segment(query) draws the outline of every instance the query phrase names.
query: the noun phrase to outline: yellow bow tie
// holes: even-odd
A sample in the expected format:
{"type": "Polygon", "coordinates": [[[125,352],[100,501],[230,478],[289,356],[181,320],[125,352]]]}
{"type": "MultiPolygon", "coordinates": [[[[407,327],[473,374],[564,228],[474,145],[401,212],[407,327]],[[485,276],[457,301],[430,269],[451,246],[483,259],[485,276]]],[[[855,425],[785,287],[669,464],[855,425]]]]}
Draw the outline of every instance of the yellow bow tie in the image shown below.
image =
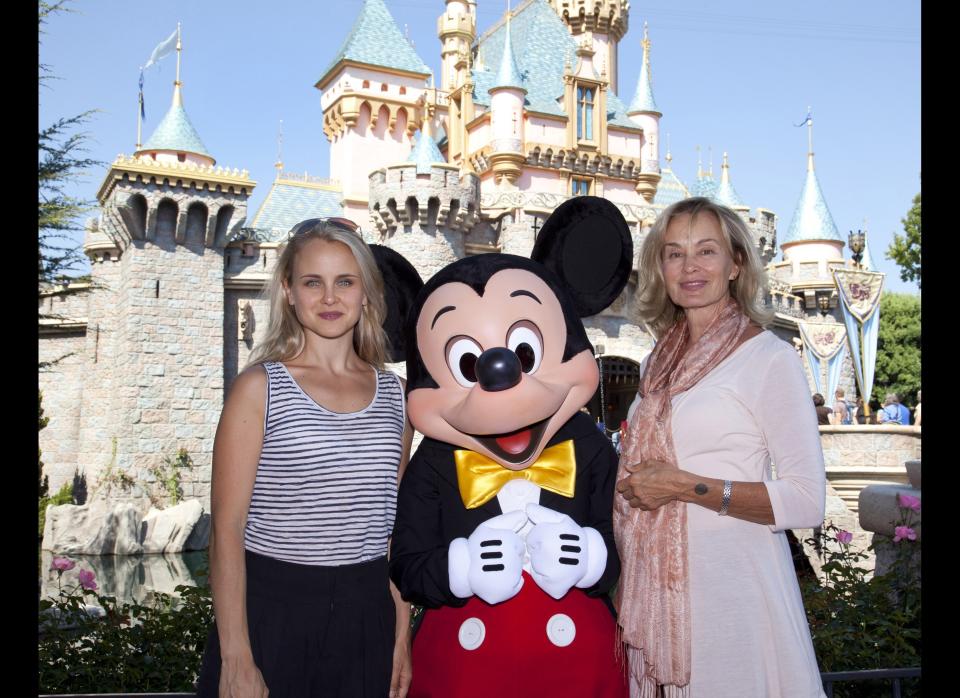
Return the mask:
{"type": "Polygon", "coordinates": [[[459,488],[463,502],[467,509],[479,507],[491,499],[508,481],[521,478],[530,481],[544,489],[566,497],[573,498],[576,473],[574,442],[570,439],[545,449],[538,460],[524,470],[514,471],[506,468],[482,454],[467,450],[454,450],[459,488]]]}

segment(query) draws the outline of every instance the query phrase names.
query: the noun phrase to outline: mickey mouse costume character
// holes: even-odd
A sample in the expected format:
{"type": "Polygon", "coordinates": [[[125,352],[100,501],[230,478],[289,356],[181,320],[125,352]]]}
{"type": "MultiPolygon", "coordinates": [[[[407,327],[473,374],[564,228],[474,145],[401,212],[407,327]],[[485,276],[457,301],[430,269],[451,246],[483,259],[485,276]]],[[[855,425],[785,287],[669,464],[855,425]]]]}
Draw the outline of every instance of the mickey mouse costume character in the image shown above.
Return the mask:
{"type": "Polygon", "coordinates": [[[412,697],[627,696],[625,672],[617,658],[615,617],[607,595],[618,578],[620,568],[611,522],[617,459],[613,446],[579,410],[597,390],[599,375],[593,351],[580,318],[598,313],[614,301],[627,282],[633,260],[628,224],[613,204],[597,197],[576,197],[559,206],[542,227],[530,259],[506,254],[473,255],[448,265],[427,281],[413,303],[406,331],[408,413],[414,426],[425,436],[401,481],[389,573],[405,599],[426,607],[414,640],[412,697]]]}

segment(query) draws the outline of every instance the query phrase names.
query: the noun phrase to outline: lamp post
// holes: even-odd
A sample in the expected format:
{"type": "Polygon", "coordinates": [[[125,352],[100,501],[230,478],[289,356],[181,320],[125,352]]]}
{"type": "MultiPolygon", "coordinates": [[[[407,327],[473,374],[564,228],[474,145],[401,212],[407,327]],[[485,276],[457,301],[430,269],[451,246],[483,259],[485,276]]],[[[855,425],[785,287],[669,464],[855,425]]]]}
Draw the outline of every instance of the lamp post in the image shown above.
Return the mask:
{"type": "Polygon", "coordinates": [[[605,418],[605,407],[604,386],[603,369],[602,358],[605,347],[601,344],[596,344],[596,350],[599,366],[600,382],[599,380],[600,396],[600,423],[603,428],[604,435],[606,435],[605,418]]]}
{"type": "Polygon", "coordinates": [[[855,233],[851,230],[848,236],[848,242],[856,268],[860,269],[862,256],[865,248],[865,235],[860,229],[855,233]]]}

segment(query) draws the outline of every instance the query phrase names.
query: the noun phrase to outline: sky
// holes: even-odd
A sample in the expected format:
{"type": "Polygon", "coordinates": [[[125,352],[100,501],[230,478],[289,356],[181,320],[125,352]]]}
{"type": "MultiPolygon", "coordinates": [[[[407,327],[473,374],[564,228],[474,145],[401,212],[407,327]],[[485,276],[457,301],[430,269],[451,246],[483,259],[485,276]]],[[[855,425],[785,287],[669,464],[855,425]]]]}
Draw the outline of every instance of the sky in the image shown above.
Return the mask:
{"type": "MultiPolygon", "coordinates": [[[[620,43],[619,97],[629,104],[641,66],[643,23],[649,24],[653,89],[661,117],[661,167],[669,144],[673,169],[689,187],[696,180],[698,147],[706,170],[712,156],[714,177],[719,181],[723,151],[729,154],[731,181],[746,204],[775,211],[780,238],[788,229],[806,175],[807,129],[799,127],[811,107],[816,170],[827,204],[844,240],[850,230],[866,229],[873,260],[886,277],[886,290],[918,294],[917,284],[900,281],[898,267],[883,255],[920,189],[920,0],[764,2],[753,0],[636,0],[630,3],[628,33],[620,43]]],[[[248,170],[257,184],[249,203],[250,219],[263,201],[276,174],[274,165],[280,152],[285,171],[329,177],[329,145],[323,133],[319,91],[314,86],[329,65],[360,12],[363,0],[307,1],[202,0],[150,2],[72,0],[69,12],[52,15],[40,37],[40,60],[57,77],[39,89],[39,126],[87,110],[98,110],[88,125],[90,156],[106,164],[91,171],[70,192],[84,199],[93,200],[108,166],[120,153],[132,154],[136,145],[138,75],[154,48],[182,24],[182,74],[184,105],[191,121],[218,165],[248,170]]],[[[436,72],[440,65],[437,19],[446,4],[441,0],[385,0],[386,5],[425,63],[436,72]]],[[[144,142],[170,107],[176,63],[175,53],[145,71],[144,142]]],[[[477,0],[478,30],[485,31],[507,9],[505,0],[477,0]]]]}

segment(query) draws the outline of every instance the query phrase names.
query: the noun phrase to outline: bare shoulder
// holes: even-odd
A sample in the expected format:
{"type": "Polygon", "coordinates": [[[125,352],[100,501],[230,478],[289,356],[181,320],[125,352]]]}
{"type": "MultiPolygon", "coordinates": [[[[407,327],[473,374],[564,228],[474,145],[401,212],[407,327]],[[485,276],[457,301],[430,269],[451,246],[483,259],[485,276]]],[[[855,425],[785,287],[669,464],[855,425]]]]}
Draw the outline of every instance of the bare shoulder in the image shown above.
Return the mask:
{"type": "Polygon", "coordinates": [[[226,397],[225,406],[235,407],[243,406],[257,409],[262,413],[267,391],[268,379],[266,370],[262,364],[255,364],[244,369],[234,380],[226,397]]]}

